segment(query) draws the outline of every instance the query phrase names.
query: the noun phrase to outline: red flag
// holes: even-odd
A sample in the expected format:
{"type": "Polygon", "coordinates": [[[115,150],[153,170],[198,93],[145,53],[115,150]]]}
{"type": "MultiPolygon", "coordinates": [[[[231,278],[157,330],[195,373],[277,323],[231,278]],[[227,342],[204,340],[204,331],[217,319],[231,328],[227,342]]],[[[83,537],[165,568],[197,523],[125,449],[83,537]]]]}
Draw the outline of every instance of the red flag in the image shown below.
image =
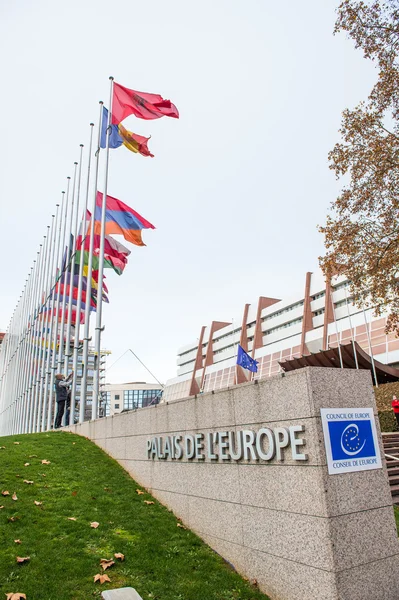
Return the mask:
{"type": "Polygon", "coordinates": [[[164,100],[161,95],[140,92],[129,89],[114,82],[113,91],[112,115],[111,122],[117,125],[127,117],[132,114],[139,118],[150,120],[160,118],[163,116],[167,116],[175,118],[179,118],[179,112],[175,105],[168,100],[164,100]]]}

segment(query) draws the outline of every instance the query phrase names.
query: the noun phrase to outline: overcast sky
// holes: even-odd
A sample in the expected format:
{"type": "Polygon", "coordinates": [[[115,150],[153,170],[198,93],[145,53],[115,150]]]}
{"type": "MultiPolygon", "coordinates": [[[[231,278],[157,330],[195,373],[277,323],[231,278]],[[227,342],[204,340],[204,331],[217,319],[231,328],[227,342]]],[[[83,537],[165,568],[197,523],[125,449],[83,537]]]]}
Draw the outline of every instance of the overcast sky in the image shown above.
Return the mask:
{"type": "MultiPolygon", "coordinates": [[[[136,0],[71,0],[66,3],[38,0],[0,0],[0,41],[2,88],[0,107],[2,116],[1,173],[0,182],[1,206],[0,329],[6,329],[35,255],[78,154],[80,142],[88,145],[90,121],[98,122],[98,100],[108,102],[110,74],[125,87],[159,94],[175,102],[181,118],[146,121],[129,117],[124,124],[136,133],[152,137],[148,145],[156,158],[145,158],[121,148],[112,152],[108,193],[121,199],[158,227],[143,233],[146,248],[131,246],[130,262],[121,278],[107,270],[110,303],[104,310],[103,346],[112,351],[109,367],[130,347],[161,381],[175,376],[177,348],[199,337],[200,326],[241,314],[245,302],[255,303],[260,295],[283,298],[303,292],[306,271],[316,271],[324,240],[317,231],[340,188],[328,166],[327,154],[337,140],[341,111],[365,98],[376,76],[373,68],[343,35],[332,36],[338,2],[315,0],[276,2],[269,0],[177,0],[144,2],[136,0]]],[[[129,352],[109,370],[107,382],[152,380],[129,352]]]]}

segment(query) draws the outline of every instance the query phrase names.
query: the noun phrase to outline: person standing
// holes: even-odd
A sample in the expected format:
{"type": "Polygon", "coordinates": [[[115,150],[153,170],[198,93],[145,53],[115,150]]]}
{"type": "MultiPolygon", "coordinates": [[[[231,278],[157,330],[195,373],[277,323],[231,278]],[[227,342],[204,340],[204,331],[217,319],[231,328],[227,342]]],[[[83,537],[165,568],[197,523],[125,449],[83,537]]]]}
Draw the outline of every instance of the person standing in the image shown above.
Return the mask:
{"type": "Polygon", "coordinates": [[[392,401],[392,406],[395,416],[398,426],[399,428],[399,401],[394,394],[392,401]]]}
{"type": "Polygon", "coordinates": [[[55,387],[57,407],[57,412],[54,427],[56,429],[60,427],[65,408],[68,398],[68,390],[71,384],[73,376],[73,372],[72,371],[66,380],[61,373],[55,376],[55,387]]]}

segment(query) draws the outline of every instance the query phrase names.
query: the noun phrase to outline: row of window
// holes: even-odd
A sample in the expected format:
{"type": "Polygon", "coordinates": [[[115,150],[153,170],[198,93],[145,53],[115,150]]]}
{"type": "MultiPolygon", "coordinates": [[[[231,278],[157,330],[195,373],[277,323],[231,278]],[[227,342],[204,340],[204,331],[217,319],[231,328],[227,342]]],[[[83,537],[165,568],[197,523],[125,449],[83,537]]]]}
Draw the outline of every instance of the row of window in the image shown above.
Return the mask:
{"type": "Polygon", "coordinates": [[[273,328],[269,330],[263,332],[263,335],[269,335],[283,329],[299,324],[303,321],[303,317],[301,317],[273,328]]]}
{"type": "Polygon", "coordinates": [[[300,307],[303,306],[304,302],[302,299],[301,301],[287,307],[276,312],[270,314],[262,318],[262,322],[266,321],[284,314],[300,307]]]}

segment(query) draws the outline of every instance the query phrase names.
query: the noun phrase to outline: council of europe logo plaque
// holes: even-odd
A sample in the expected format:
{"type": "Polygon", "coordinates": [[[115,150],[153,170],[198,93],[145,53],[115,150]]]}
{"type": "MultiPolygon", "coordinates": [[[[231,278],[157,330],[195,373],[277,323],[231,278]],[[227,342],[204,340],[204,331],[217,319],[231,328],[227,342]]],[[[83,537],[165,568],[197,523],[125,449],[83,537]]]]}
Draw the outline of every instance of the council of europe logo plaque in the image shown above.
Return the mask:
{"type": "Polygon", "coordinates": [[[372,408],[353,408],[349,409],[321,409],[321,415],[329,474],[334,474],[381,468],[381,460],[377,437],[374,415],[372,408]]]}

